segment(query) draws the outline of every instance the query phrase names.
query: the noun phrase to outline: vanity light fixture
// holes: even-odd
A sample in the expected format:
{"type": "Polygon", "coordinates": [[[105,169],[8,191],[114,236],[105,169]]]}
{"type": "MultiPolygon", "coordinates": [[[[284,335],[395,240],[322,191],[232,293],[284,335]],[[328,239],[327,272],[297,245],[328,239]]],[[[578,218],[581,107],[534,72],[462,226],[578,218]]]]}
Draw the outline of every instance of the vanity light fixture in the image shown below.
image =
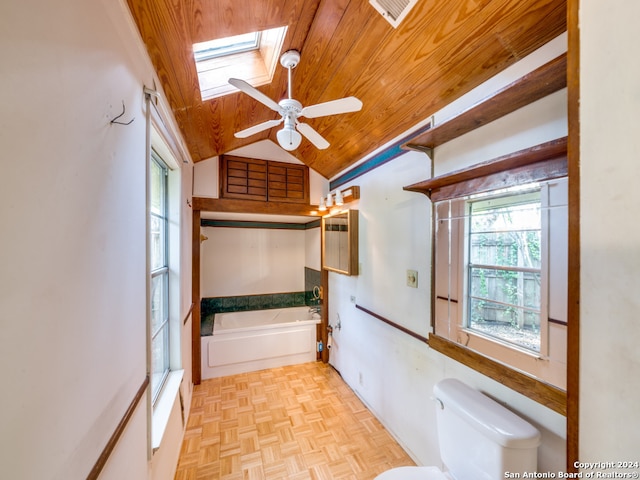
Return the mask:
{"type": "Polygon", "coordinates": [[[326,211],[334,206],[340,206],[344,205],[345,201],[349,202],[360,198],[360,193],[359,186],[352,186],[345,190],[338,190],[333,193],[331,191],[326,197],[321,197],[318,210],[323,212],[326,211]]]}

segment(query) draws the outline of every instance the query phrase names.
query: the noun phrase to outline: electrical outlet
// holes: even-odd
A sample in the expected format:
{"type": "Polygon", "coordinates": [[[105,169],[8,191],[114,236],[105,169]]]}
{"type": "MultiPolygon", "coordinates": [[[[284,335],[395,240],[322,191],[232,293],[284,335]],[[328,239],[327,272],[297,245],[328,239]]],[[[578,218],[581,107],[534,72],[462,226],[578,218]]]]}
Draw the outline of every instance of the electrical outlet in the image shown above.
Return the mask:
{"type": "Polygon", "coordinates": [[[418,284],[418,272],[414,270],[407,270],[406,280],[407,286],[414,288],[417,288],[418,284]]]}

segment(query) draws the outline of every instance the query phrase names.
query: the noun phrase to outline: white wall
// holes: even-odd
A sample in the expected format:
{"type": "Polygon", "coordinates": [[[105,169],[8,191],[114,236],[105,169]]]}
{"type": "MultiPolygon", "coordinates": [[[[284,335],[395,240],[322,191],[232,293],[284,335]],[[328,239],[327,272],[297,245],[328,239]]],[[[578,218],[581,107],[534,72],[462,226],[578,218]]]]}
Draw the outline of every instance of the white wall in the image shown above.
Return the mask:
{"type": "MultiPolygon", "coordinates": [[[[0,223],[2,227],[0,255],[0,357],[5,370],[0,407],[0,462],[3,478],[28,479],[85,479],[146,376],[145,342],[146,280],[145,120],[143,86],[153,84],[154,73],[123,2],[68,0],[60,2],[3,2],[0,6],[0,142],[3,157],[0,179],[0,223]],[[121,112],[123,100],[127,108],[123,121],[135,120],[130,126],[110,125],[109,121],[121,112]]],[[[172,471],[156,472],[147,459],[147,401],[143,398],[101,478],[172,478],[172,471]]],[[[156,455],[175,457],[180,445],[182,431],[177,429],[156,455]]],[[[182,273],[190,277],[188,265],[182,273]]]]}
{"type": "Polygon", "coordinates": [[[202,232],[209,238],[201,244],[201,297],[212,297],[294,292],[304,291],[304,272],[306,253],[305,230],[289,230],[254,228],[203,227],[202,232]]]}
{"type": "Polygon", "coordinates": [[[637,318],[640,304],[640,226],[636,219],[640,206],[640,191],[636,185],[640,174],[640,88],[640,62],[630,60],[629,53],[640,44],[640,32],[636,26],[640,13],[640,3],[634,0],[620,0],[613,2],[592,2],[581,0],[580,5],[581,55],[580,59],[581,197],[580,410],[580,461],[623,461],[629,458],[637,459],[640,439],[638,399],[640,395],[640,350],[637,343],[640,338],[640,323],[637,318]]]}
{"type": "MultiPolygon", "coordinates": [[[[353,181],[361,187],[361,200],[349,207],[360,209],[360,235],[359,240],[361,271],[358,277],[348,277],[333,273],[329,275],[329,322],[335,327],[339,318],[342,328],[334,331],[334,342],[329,359],[348,383],[419,463],[440,466],[435,425],[435,410],[430,398],[434,383],[452,375],[491,395],[536,425],[542,431],[543,443],[539,451],[539,470],[544,471],[565,470],[565,418],[488,378],[432,350],[425,344],[355,308],[357,304],[425,336],[429,332],[430,306],[430,204],[427,196],[403,191],[402,187],[430,177],[430,160],[424,154],[408,153],[353,181]],[[418,270],[418,289],[406,286],[406,269],[418,270]]],[[[561,91],[436,149],[434,170],[439,174],[567,135],[566,91],[561,91]]],[[[442,111],[436,113],[436,123],[472,105],[487,95],[567,50],[565,35],[550,44],[442,111]]]]}
{"type": "Polygon", "coordinates": [[[320,252],[321,246],[321,231],[320,227],[305,229],[305,267],[321,271],[321,256],[320,252]]]}

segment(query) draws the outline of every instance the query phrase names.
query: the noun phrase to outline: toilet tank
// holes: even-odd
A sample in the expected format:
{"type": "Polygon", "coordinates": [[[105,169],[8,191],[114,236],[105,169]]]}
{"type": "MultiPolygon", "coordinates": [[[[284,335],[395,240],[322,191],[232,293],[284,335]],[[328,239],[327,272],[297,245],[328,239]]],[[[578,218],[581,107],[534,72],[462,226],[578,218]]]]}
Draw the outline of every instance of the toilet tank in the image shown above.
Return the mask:
{"type": "Polygon", "coordinates": [[[517,473],[535,472],[537,467],[537,449],[540,443],[540,433],[536,428],[509,410],[478,391],[455,379],[450,378],[441,381],[435,385],[434,390],[437,406],[437,427],[441,458],[450,475],[457,480],[494,480],[506,478],[505,472],[517,473]]]}

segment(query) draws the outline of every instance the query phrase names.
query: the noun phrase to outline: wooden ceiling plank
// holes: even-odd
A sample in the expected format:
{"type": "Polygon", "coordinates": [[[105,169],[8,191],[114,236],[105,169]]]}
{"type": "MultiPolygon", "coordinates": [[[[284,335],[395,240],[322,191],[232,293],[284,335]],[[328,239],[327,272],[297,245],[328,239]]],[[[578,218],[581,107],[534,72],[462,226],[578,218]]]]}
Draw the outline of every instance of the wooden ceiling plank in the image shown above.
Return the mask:
{"type": "Polygon", "coordinates": [[[296,73],[297,77],[303,80],[297,90],[296,98],[306,106],[336,99],[339,96],[331,97],[323,95],[328,85],[337,73],[343,70],[354,41],[353,26],[344,22],[353,17],[353,11],[361,12],[364,2],[334,0],[323,4],[310,29],[307,44],[313,48],[306,47],[302,54],[302,59],[296,73]],[[313,78],[313,82],[303,81],[309,78],[313,78]]]}
{"type": "Polygon", "coordinates": [[[247,33],[285,26],[289,21],[290,11],[301,12],[304,0],[287,1],[271,0],[256,1],[252,0],[226,0],[215,2],[215,6],[209,1],[197,1],[190,23],[192,43],[197,43],[247,33]]]}
{"type": "MultiPolygon", "coordinates": [[[[484,44],[472,43],[465,49],[465,57],[448,59],[452,64],[462,64],[474,73],[470,78],[475,79],[473,84],[465,77],[460,77],[454,68],[443,69],[444,73],[440,74],[436,69],[427,74],[423,71],[416,69],[411,73],[407,73],[406,82],[413,91],[411,93],[403,92],[410,98],[415,99],[424,98],[433,100],[431,106],[427,101],[420,102],[404,101],[413,108],[408,111],[402,108],[396,109],[389,108],[389,104],[376,104],[367,114],[368,126],[363,124],[361,128],[368,128],[373,139],[377,134],[381,138],[396,137],[419,122],[472,88],[478,83],[485,81],[507,65],[516,61],[509,51],[505,50],[496,38],[488,37],[484,44]],[[486,57],[497,63],[497,67],[491,67],[483,56],[478,56],[477,51],[487,52],[486,57]],[[451,86],[448,92],[439,86],[444,84],[451,86]],[[376,131],[375,125],[381,125],[380,129],[388,128],[386,131],[376,131]],[[394,131],[388,130],[389,126],[395,126],[394,131]]],[[[537,43],[530,46],[530,51],[552,38],[536,39],[537,43]]],[[[383,91],[375,91],[375,84],[368,90],[379,97],[385,95],[383,91]]],[[[379,146],[372,142],[370,152],[379,146]]],[[[523,28],[516,22],[513,28],[523,28]]],[[[339,163],[334,159],[335,167],[340,167],[339,163]]],[[[439,64],[435,61],[429,61],[428,64],[439,64]]],[[[335,146],[342,151],[342,145],[335,146]]],[[[337,169],[332,175],[341,171],[337,169]]],[[[479,39],[486,38],[479,35],[479,39]]]]}
{"type": "Polygon", "coordinates": [[[566,87],[566,53],[506,86],[455,117],[455,121],[445,122],[410,140],[403,148],[411,148],[415,145],[433,148],[495,120],[524,106],[566,87]]]}
{"type": "MultiPolygon", "coordinates": [[[[369,138],[366,145],[371,152],[384,143],[377,139],[388,139],[389,125],[395,125],[395,129],[399,130],[401,125],[406,125],[408,114],[420,107],[418,102],[407,102],[405,91],[415,90],[422,83],[424,70],[415,79],[407,78],[406,73],[399,77],[398,72],[406,72],[413,62],[418,65],[429,64],[440,65],[443,60],[428,62],[428,55],[438,54],[445,57],[448,49],[446,44],[451,37],[450,33],[443,34],[440,30],[455,31],[450,25],[452,18],[462,25],[461,12],[460,4],[442,2],[429,10],[430,19],[427,25],[423,23],[411,29],[406,28],[395,32],[382,17],[377,16],[377,24],[373,24],[374,28],[382,28],[387,32],[392,31],[394,35],[384,35],[374,32],[375,38],[384,39],[372,46],[366,36],[360,36],[354,48],[354,52],[370,51],[367,61],[362,62],[366,67],[362,69],[360,60],[353,63],[361,70],[349,72],[351,77],[356,83],[352,90],[359,92],[367,92],[363,96],[363,115],[358,116],[355,121],[362,121],[343,128],[351,130],[343,137],[345,144],[333,144],[342,153],[350,141],[353,145],[352,138],[362,136],[364,130],[369,129],[369,138]],[[393,96],[404,98],[398,102],[379,101],[393,96]],[[397,112],[400,124],[390,118],[397,112]],[[438,28],[429,28],[432,22],[438,28]],[[417,52],[415,45],[421,51],[417,52]]],[[[354,159],[344,155],[340,161],[333,159],[332,171],[319,167],[331,176],[347,166],[354,159]]],[[[316,126],[321,130],[334,130],[331,125],[334,119],[325,118],[316,126]]],[[[418,121],[410,123],[412,127],[418,121]]],[[[313,160],[308,165],[313,166],[313,160]]]]}
{"type": "MultiPolygon", "coordinates": [[[[562,0],[424,0],[418,3],[400,26],[395,30],[365,1],[331,0],[220,0],[214,3],[203,0],[127,0],[194,161],[198,161],[265,138],[275,139],[276,128],[245,139],[236,139],[233,132],[278,116],[241,92],[202,103],[191,51],[192,42],[274,26],[289,25],[284,47],[301,50],[303,58],[294,75],[294,97],[306,105],[353,95],[363,100],[364,108],[361,112],[309,120],[310,124],[332,144],[328,150],[319,151],[306,140],[293,154],[312,168],[329,178],[418,123],[433,113],[560,33],[566,28],[566,2],[562,0]]],[[[259,88],[269,97],[278,100],[286,96],[286,70],[278,66],[272,83],[259,88]]]]}
{"type": "Polygon", "coordinates": [[[168,101],[179,123],[184,137],[189,139],[188,143],[191,154],[195,161],[201,159],[199,136],[194,129],[194,119],[192,114],[186,110],[185,106],[199,101],[199,89],[197,77],[191,51],[183,47],[188,40],[189,36],[186,25],[185,16],[189,14],[189,9],[184,6],[180,9],[176,8],[165,0],[128,0],[129,5],[148,50],[168,101]]]}

